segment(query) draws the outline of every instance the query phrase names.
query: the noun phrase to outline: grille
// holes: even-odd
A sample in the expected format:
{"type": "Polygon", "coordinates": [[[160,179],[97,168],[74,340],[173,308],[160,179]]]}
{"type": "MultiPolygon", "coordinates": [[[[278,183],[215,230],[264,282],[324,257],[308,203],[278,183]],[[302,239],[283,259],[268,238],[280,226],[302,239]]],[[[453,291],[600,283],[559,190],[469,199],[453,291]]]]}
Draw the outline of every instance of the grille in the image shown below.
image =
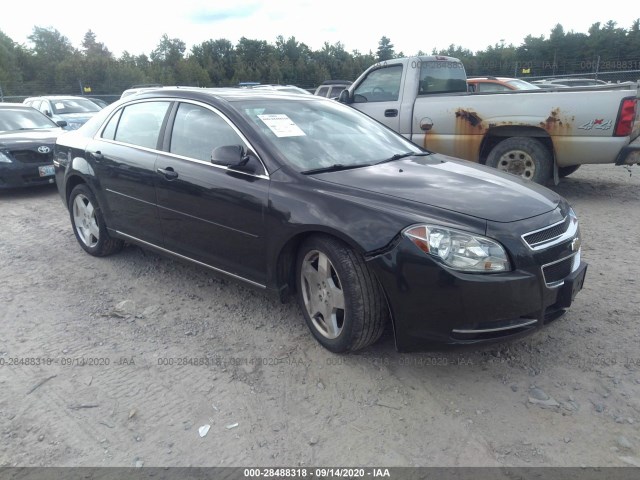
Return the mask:
{"type": "Polygon", "coordinates": [[[573,260],[573,256],[572,256],[553,264],[543,267],[543,273],[545,281],[548,286],[558,283],[562,281],[570,274],[572,270],[573,260]]]}
{"type": "Polygon", "coordinates": [[[30,150],[22,150],[18,151],[12,151],[11,153],[14,158],[18,161],[22,163],[51,163],[53,159],[53,153],[42,154],[36,151],[30,150]]]}
{"type": "Polygon", "coordinates": [[[554,225],[542,230],[525,235],[523,238],[528,245],[532,247],[539,245],[559,237],[567,231],[569,224],[568,218],[561,223],[554,225]]]}

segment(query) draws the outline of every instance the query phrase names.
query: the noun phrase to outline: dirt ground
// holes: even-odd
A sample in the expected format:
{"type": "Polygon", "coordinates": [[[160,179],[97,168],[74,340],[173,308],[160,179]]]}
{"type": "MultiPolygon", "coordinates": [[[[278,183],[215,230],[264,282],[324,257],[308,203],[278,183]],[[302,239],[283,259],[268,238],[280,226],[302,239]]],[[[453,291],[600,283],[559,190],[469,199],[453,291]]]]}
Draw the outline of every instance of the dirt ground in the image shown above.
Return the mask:
{"type": "Polygon", "coordinates": [[[585,287],[566,316],[527,339],[470,350],[398,354],[389,335],[373,347],[354,355],[334,355],[313,340],[295,303],[281,304],[279,300],[208,272],[131,246],[111,257],[96,259],[80,250],[55,187],[0,194],[0,466],[640,466],[640,247],[640,167],[585,166],[554,188],[572,203],[582,223],[583,257],[589,264],[585,287]]]}

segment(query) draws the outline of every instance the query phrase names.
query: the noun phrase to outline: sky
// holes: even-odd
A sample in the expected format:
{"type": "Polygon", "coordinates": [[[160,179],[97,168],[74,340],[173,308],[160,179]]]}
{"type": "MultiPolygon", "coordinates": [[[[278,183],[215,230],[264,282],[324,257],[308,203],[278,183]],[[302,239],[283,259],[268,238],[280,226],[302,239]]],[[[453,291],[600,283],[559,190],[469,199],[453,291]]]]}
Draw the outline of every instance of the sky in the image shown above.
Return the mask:
{"type": "Polygon", "coordinates": [[[184,41],[187,49],[211,39],[225,38],[235,44],[242,37],[275,43],[277,36],[291,37],[315,50],[320,50],[325,43],[341,42],[347,51],[375,52],[382,36],[389,38],[396,52],[412,55],[421,50],[427,53],[454,45],[476,52],[501,43],[520,45],[528,35],[547,38],[555,25],[561,24],[566,32],[587,33],[590,26],[597,22],[604,24],[612,19],[621,28],[628,29],[639,15],[629,2],[593,3],[588,8],[584,1],[566,0],[555,2],[518,2],[498,1],[491,4],[501,5],[500,10],[482,8],[482,2],[462,0],[443,2],[405,0],[401,2],[351,2],[335,0],[297,1],[233,0],[226,2],[211,0],[181,0],[177,2],[140,0],[91,2],[72,0],[24,0],[5,4],[0,20],[0,30],[16,43],[32,46],[28,39],[35,27],[53,28],[68,39],[78,49],[88,29],[118,58],[125,51],[133,55],[150,54],[158,45],[163,35],[184,41]]]}

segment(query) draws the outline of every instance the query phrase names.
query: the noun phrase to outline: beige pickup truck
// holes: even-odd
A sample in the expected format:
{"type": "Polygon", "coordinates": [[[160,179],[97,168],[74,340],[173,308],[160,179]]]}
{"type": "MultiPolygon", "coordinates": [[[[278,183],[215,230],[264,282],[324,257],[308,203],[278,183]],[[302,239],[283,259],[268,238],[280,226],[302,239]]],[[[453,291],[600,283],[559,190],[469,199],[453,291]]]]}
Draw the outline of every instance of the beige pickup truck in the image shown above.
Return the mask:
{"type": "Polygon", "coordinates": [[[516,91],[493,93],[467,93],[466,72],[460,59],[443,56],[423,56],[393,59],[373,65],[360,75],[349,88],[341,93],[339,100],[373,117],[426,149],[495,167],[543,184],[570,174],[583,164],[629,164],[638,162],[637,146],[640,127],[637,87],[630,84],[628,89],[586,90],[572,89],[516,91]]]}

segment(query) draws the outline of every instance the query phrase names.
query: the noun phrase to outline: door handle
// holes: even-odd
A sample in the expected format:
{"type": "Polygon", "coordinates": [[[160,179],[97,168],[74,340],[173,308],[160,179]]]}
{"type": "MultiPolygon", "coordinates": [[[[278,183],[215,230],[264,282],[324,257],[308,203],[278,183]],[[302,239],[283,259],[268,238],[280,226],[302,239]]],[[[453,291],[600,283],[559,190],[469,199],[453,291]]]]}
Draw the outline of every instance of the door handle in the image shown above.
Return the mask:
{"type": "Polygon", "coordinates": [[[166,169],[158,168],[156,172],[162,175],[168,180],[173,180],[179,177],[178,173],[174,171],[175,170],[171,167],[167,167],[166,169]]]}
{"type": "Polygon", "coordinates": [[[90,151],[89,149],[88,153],[90,153],[95,159],[100,160],[104,158],[104,157],[100,150],[96,151],[90,151]]]}
{"type": "Polygon", "coordinates": [[[396,109],[386,109],[384,113],[385,117],[397,117],[398,114],[398,110],[396,109]]]}

